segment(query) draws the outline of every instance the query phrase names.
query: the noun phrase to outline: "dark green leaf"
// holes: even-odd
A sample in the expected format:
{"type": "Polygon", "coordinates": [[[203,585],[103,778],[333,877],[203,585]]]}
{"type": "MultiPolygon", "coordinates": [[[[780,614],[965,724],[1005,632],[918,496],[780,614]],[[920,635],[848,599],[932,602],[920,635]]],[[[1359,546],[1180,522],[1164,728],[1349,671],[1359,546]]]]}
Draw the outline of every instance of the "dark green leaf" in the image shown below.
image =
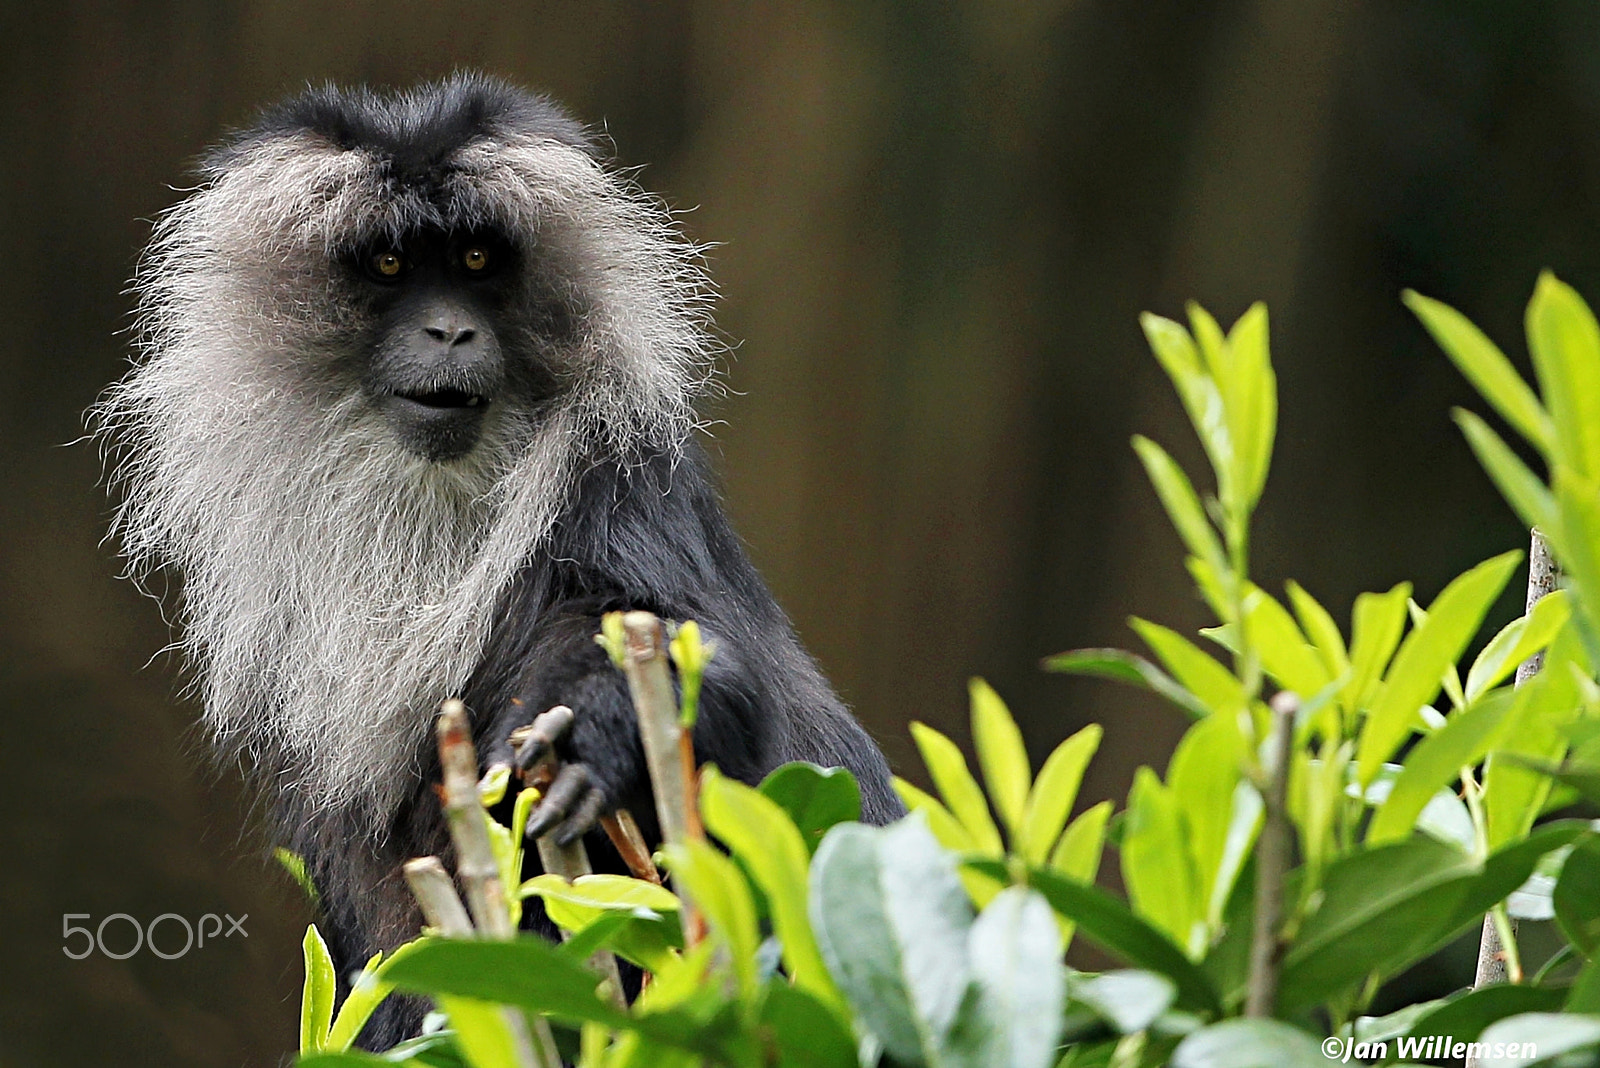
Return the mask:
{"type": "Polygon", "coordinates": [[[1407,1033],[1411,1036],[1421,1038],[1433,1035],[1450,1035],[1459,1040],[1471,1041],[1477,1038],[1488,1025],[1506,1017],[1522,1013],[1554,1010],[1560,1007],[1565,993],[1561,990],[1509,984],[1486,986],[1445,1002],[1419,1018],[1407,1033]]]}
{"type": "Polygon", "coordinates": [[[845,767],[825,768],[807,762],[790,762],[774,770],[761,782],[760,791],[784,809],[800,831],[809,851],[813,853],[827,830],[838,823],[857,821],[860,817],[860,791],[854,776],[845,767]]]}
{"type": "Polygon", "coordinates": [[[1552,896],[1556,917],[1563,931],[1576,948],[1586,957],[1592,957],[1600,946],[1600,837],[1587,833],[1577,841],[1563,866],[1552,896]]]}
{"type": "Polygon", "coordinates": [[[761,1012],[760,1025],[771,1048],[777,1051],[779,1068],[858,1068],[857,1053],[855,1041],[831,1010],[813,996],[791,986],[780,977],[768,982],[761,1012]]]}
{"type": "Polygon", "coordinates": [[[631,1027],[632,1020],[594,992],[600,978],[541,939],[525,938],[514,941],[426,940],[403,959],[395,961],[385,976],[400,989],[419,994],[449,995],[508,1004],[574,1021],[590,1020],[613,1027],[631,1027]]]}
{"type": "Polygon", "coordinates": [[[1062,653],[1047,658],[1041,663],[1046,671],[1093,676],[1131,684],[1154,692],[1166,698],[1197,719],[1206,717],[1211,711],[1202,701],[1179,684],[1150,661],[1119,649],[1084,649],[1062,653]]]}

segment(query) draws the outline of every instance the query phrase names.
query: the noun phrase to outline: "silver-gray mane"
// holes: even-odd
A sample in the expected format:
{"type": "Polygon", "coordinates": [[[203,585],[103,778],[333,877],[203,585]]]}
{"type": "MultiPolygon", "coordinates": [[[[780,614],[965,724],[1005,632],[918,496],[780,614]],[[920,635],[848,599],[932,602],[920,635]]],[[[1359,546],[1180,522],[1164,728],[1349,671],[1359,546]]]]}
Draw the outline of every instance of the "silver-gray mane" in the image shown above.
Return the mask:
{"type": "Polygon", "coordinates": [[[314,810],[357,804],[380,826],[408,787],[394,773],[418,752],[437,702],[461,691],[478,661],[498,599],[519,566],[539,551],[583,457],[681,445],[696,425],[694,402],[710,381],[716,348],[700,249],[685,239],[664,207],[578,145],[522,120],[529,108],[552,108],[495,83],[461,78],[394,96],[348,95],[348,105],[398,139],[427,137],[473,91],[517,105],[471,116],[476,125],[436,161],[431,182],[405,183],[384,151],[279,116],[212,157],[202,184],[161,218],[137,274],[139,352],[130,374],[109,389],[92,413],[120,497],[113,528],[136,581],[161,573],[179,578],[179,635],[209,727],[225,751],[314,810]],[[531,317],[518,344],[543,360],[562,386],[554,400],[527,411],[491,405],[479,446],[463,461],[434,465],[403,450],[364,394],[355,372],[362,315],[339,281],[339,255],[372,235],[465,223],[492,225],[538,254],[527,276],[529,306],[555,292],[573,311],[572,330],[554,338],[531,317]]]}

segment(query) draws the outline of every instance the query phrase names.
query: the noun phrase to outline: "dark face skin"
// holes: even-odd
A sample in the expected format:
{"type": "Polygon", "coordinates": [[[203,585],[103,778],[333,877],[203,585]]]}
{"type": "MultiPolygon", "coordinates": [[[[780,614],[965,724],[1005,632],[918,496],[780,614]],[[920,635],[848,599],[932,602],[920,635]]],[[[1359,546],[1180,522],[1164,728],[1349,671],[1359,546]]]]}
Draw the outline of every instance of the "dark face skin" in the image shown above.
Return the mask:
{"type": "Polygon", "coordinates": [[[478,442],[487,409],[506,400],[511,385],[506,346],[511,339],[507,314],[517,275],[516,251],[493,232],[460,234],[418,233],[396,244],[381,243],[358,252],[353,264],[371,300],[374,330],[364,385],[406,449],[433,462],[444,463],[466,456],[478,442]]]}

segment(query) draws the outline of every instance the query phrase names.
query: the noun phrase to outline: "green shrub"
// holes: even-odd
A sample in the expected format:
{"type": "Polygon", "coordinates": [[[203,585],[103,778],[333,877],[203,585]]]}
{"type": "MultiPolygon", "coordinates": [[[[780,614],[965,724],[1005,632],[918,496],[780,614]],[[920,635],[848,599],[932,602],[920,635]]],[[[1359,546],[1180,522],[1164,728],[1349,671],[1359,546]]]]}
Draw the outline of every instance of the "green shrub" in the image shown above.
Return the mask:
{"type": "MultiPolygon", "coordinates": [[[[1464,572],[1423,609],[1407,584],[1357,597],[1347,631],[1300,585],[1288,583],[1283,602],[1249,580],[1249,526],[1270,467],[1278,411],[1265,308],[1254,306],[1226,333],[1197,306],[1186,326],[1147,314],[1143,329],[1201,439],[1216,490],[1203,495],[1162,447],[1141,437],[1133,444],[1188,552],[1188,569],[1217,622],[1194,639],[1144,619],[1132,624],[1152,655],[1086,649],[1049,658],[1048,669],[1109,677],[1157,692],[1193,720],[1162,775],[1141,767],[1120,815],[1104,800],[1068,820],[1101,731],[1093,726],[1062,742],[1034,776],[1018,730],[1000,698],[980,680],[971,685],[971,716],[982,786],[951,741],[919,723],[911,728],[938,795],[896,782],[912,815],[885,829],[858,824],[859,798],[847,773],[794,764],[753,789],[704,768],[698,804],[706,828],[729,852],[692,839],[664,849],[667,868],[705,922],[706,938],[686,937],[686,903],[667,888],[613,876],[535,878],[522,886],[567,934],[565,943],[426,937],[367,967],[335,1017],[332,969],[314,929],[308,932],[301,1064],[523,1065],[550,1053],[528,1034],[551,1033],[584,1068],[693,1065],[900,1066],[1324,1066],[1333,1055],[1388,1060],[1443,1056],[1429,1036],[1502,1044],[1497,1065],[1531,1061],[1600,1044],[1600,838],[1586,821],[1539,819],[1579,796],[1600,798],[1600,329],[1578,294],[1545,275],[1526,314],[1538,396],[1490,341],[1452,308],[1412,293],[1405,301],[1484,398],[1542,457],[1549,477],[1541,481],[1478,415],[1455,413],[1468,441],[1517,514],[1545,537],[1567,581],[1466,660],[1469,645],[1523,557],[1508,551],[1464,572]],[[1363,1015],[1382,983],[1482,922],[1488,913],[1503,944],[1510,982],[1411,1006],[1379,1020],[1363,1015]],[[434,997],[446,1026],[380,1056],[346,1051],[366,1014],[391,988],[434,997]],[[1566,945],[1536,975],[1523,965],[1512,915],[1557,921],[1566,945]],[[608,950],[646,969],[651,984],[626,1008],[590,964],[608,950]],[[1086,938],[1126,967],[1095,976],[1067,969],[1062,954],[1073,937],[1086,938]],[[1108,828],[1117,848],[1126,901],[1094,885],[1108,828]],[[1520,664],[1542,654],[1544,668],[1519,687],[1507,682],[1520,664]]],[[[520,834],[494,829],[503,872],[520,872],[520,834]]]]}

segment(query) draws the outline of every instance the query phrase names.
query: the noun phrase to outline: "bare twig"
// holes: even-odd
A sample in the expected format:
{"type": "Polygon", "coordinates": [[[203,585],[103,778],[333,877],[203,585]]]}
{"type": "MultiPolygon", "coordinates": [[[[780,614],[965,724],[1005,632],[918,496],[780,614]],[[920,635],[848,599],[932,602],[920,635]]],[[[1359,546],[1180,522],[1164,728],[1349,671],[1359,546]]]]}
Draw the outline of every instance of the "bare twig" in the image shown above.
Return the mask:
{"type": "Polygon", "coordinates": [[[661,885],[661,876],[654,863],[649,847],[632,814],[626,809],[618,809],[613,816],[602,817],[601,823],[609,838],[635,878],[661,885]]]}
{"type": "Polygon", "coordinates": [[[492,938],[510,938],[513,934],[500,873],[488,833],[486,815],[477,796],[478,760],[471,738],[465,706],[453,698],[442,705],[437,727],[442,774],[445,812],[457,854],[457,872],[464,887],[467,903],[477,929],[492,938]]]}
{"type": "Polygon", "coordinates": [[[403,867],[404,876],[425,917],[427,923],[443,935],[454,937],[471,937],[473,933],[472,923],[452,880],[437,856],[427,856],[408,861],[403,867]]]}
{"type": "MultiPolygon", "coordinates": [[[[1474,983],[1474,989],[1505,982],[1522,980],[1520,975],[1511,976],[1507,961],[1508,937],[1515,938],[1516,921],[1497,907],[1484,916],[1474,983]]],[[[1531,531],[1528,578],[1525,611],[1530,613],[1538,601],[1558,587],[1560,576],[1559,565],[1552,555],[1547,540],[1537,528],[1531,531]]],[[[1544,658],[1541,652],[1519,666],[1516,675],[1516,685],[1520,687],[1540,671],[1544,658]]],[[[1466,1059],[1466,1068],[1476,1068],[1478,1058],[1470,1056],[1466,1059]]]]}
{"type": "Polygon", "coordinates": [[[1297,696],[1286,691],[1275,696],[1271,704],[1272,722],[1264,796],[1265,819],[1256,851],[1256,886],[1253,934],[1245,1016],[1263,1018],[1272,1017],[1275,1007],[1282,950],[1280,935],[1284,881],[1290,858],[1290,824],[1287,809],[1287,792],[1295,719],[1299,703],[1297,696]]]}
{"type": "MultiPolygon", "coordinates": [[[[623,667],[636,711],[653,790],[662,837],[665,844],[681,844],[704,833],[699,828],[693,773],[692,747],[686,760],[684,747],[691,744],[680,724],[678,704],[672,683],[663,625],[652,613],[634,611],[623,615],[624,649],[623,667]]],[[[673,879],[674,889],[683,902],[685,932],[690,941],[697,941],[704,924],[678,880],[673,879]]]]}

